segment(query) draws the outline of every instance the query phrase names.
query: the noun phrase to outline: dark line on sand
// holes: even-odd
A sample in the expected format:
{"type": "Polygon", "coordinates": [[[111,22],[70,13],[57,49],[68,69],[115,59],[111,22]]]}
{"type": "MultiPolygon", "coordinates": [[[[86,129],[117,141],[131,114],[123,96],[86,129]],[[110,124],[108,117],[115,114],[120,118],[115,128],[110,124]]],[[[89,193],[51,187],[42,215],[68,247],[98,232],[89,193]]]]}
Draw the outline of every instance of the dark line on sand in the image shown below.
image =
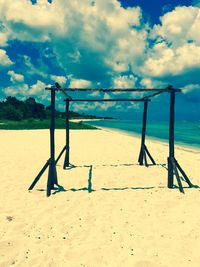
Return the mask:
{"type": "Polygon", "coordinates": [[[93,191],[92,186],[92,168],[93,168],[91,164],[89,171],[88,184],[88,193],[91,193],[93,191]]]}

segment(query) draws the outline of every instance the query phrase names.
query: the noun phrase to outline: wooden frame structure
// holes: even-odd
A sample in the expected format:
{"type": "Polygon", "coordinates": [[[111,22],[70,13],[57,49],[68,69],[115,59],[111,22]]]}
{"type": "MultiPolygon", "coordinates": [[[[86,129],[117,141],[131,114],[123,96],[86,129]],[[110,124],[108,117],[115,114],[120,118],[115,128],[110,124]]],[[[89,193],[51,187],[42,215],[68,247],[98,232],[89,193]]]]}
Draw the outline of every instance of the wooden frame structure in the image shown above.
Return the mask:
{"type": "Polygon", "coordinates": [[[175,157],[174,138],[175,110],[175,97],[177,92],[181,92],[181,89],[174,89],[171,85],[164,89],[135,89],[131,88],[121,89],[101,89],[91,88],[87,89],[75,88],[74,89],[70,88],[63,89],[57,82],[55,85],[49,88],[46,88],[46,90],[50,90],[51,94],[51,108],[50,131],[50,157],[47,161],[30,186],[28,190],[32,190],[44,172],[49,167],[48,177],[47,184],[47,196],[49,197],[51,194],[51,190],[53,190],[55,185],[59,186],[57,176],[56,165],[64,152],[65,156],[63,168],[65,169],[70,166],[70,148],[69,141],[70,143],[69,132],[69,110],[70,102],[128,102],[144,102],[143,119],[141,139],[141,144],[138,161],[139,165],[145,165],[147,168],[149,165],[147,160],[147,156],[153,165],[157,165],[155,161],[151,155],[145,143],[146,132],[147,118],[148,104],[151,100],[152,97],[159,95],[163,93],[169,93],[170,97],[170,108],[169,131],[169,155],[167,160],[168,162],[168,188],[174,188],[174,176],[176,177],[178,185],[180,192],[184,193],[182,181],[186,182],[190,188],[196,186],[192,184],[188,177],[178,162],[175,157]],[[55,156],[55,98],[58,91],[63,93],[66,98],[66,143],[64,147],[56,159],[55,156]],[[104,99],[73,99],[65,92],[72,92],[72,91],[105,92],[149,92],[149,95],[139,98],[134,98],[130,99],[126,98],[104,99]]]}

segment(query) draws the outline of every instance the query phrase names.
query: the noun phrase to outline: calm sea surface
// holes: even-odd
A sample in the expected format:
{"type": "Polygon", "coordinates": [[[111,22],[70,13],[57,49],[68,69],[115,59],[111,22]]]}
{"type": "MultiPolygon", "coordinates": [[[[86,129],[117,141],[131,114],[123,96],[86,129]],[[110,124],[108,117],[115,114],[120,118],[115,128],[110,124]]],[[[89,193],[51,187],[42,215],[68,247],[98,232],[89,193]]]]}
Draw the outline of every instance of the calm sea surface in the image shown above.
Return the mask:
{"type": "MultiPolygon", "coordinates": [[[[190,146],[195,147],[200,149],[200,121],[196,122],[189,122],[183,121],[181,122],[176,122],[175,127],[175,140],[177,144],[190,146]]],[[[141,134],[141,129],[142,125],[141,122],[134,121],[128,120],[100,120],[98,121],[89,121],[86,123],[91,125],[108,128],[110,129],[123,131],[130,134],[130,133],[137,134],[141,134]]],[[[147,134],[149,137],[159,139],[164,141],[168,141],[169,131],[168,122],[148,122],[147,127],[147,134]]]]}

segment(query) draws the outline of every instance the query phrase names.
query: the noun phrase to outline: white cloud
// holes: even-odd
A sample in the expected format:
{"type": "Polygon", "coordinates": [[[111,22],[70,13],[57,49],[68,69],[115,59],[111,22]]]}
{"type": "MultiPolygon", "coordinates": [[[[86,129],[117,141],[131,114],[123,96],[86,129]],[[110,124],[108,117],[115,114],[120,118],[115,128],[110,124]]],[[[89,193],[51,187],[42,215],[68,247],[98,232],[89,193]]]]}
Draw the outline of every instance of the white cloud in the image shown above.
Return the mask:
{"type": "Polygon", "coordinates": [[[137,82],[137,77],[134,77],[134,75],[131,75],[127,76],[120,76],[113,78],[112,85],[113,88],[134,88],[135,86],[136,80],[137,82]]]}
{"type": "Polygon", "coordinates": [[[161,25],[156,25],[153,30],[153,34],[159,39],[163,39],[167,41],[168,43],[172,43],[172,46],[179,46],[184,44],[188,42],[188,41],[192,41],[198,44],[200,44],[200,34],[198,28],[199,30],[200,20],[200,10],[198,7],[194,7],[190,6],[188,7],[184,6],[182,7],[177,7],[172,11],[167,13],[161,17],[161,25]]]}
{"type": "Polygon", "coordinates": [[[30,85],[22,83],[17,83],[11,86],[6,87],[3,91],[4,91],[5,95],[17,96],[18,97],[22,98],[22,99],[29,96],[32,96],[39,100],[41,103],[41,100],[48,100],[49,98],[49,92],[45,91],[45,88],[50,86],[48,83],[48,85],[43,82],[39,80],[35,83],[36,84],[30,85]]]}
{"type": "MultiPolygon", "coordinates": [[[[0,7],[1,5],[0,14],[0,18],[3,22],[5,27],[8,29],[9,37],[13,39],[27,40],[32,41],[44,41],[49,40],[51,34],[56,31],[60,32],[62,25],[63,25],[62,20],[62,13],[59,9],[61,8],[58,4],[52,5],[47,1],[41,0],[37,1],[38,4],[32,5],[31,1],[25,0],[15,0],[17,1],[9,0],[0,0],[0,7]],[[56,8],[53,7],[56,6],[56,8]],[[57,13],[57,15],[54,14],[57,13]]],[[[59,2],[58,0],[54,2],[59,2]]]]}
{"type": "Polygon", "coordinates": [[[21,85],[16,85],[10,86],[6,88],[3,90],[6,95],[11,96],[16,96],[18,95],[23,96],[27,96],[28,94],[29,86],[26,84],[19,84],[21,85]]]}
{"type": "Polygon", "coordinates": [[[62,85],[63,84],[65,84],[67,80],[68,79],[64,76],[60,76],[52,75],[50,76],[53,81],[57,82],[62,85]]]}
{"type": "Polygon", "coordinates": [[[13,63],[8,56],[5,50],[1,49],[0,50],[0,67],[3,67],[1,66],[6,67],[12,65],[13,63]]]}
{"type": "Polygon", "coordinates": [[[187,100],[194,102],[199,102],[200,100],[200,84],[190,84],[182,88],[183,89],[183,93],[184,93],[187,100]]]}
{"type": "MultiPolygon", "coordinates": [[[[70,87],[79,88],[108,85],[121,88],[134,87],[139,84],[143,87],[153,87],[168,83],[175,83],[181,85],[200,84],[199,72],[200,68],[200,14],[199,1],[196,1],[193,7],[180,6],[162,16],[160,24],[154,26],[149,37],[149,26],[143,22],[141,8],[123,8],[117,0],[92,0],[73,1],[55,0],[50,4],[47,0],[39,0],[33,6],[29,0],[0,0],[0,40],[0,45],[4,46],[8,45],[8,40],[44,42],[46,46],[44,57],[48,60],[57,60],[56,64],[66,72],[66,76],[58,76],[49,74],[54,72],[49,70],[48,64],[37,61],[38,65],[34,66],[31,60],[27,55],[23,55],[25,70],[31,76],[39,75],[46,80],[51,79],[65,85],[67,77],[71,80],[70,87]],[[133,71],[134,75],[123,75],[133,71]],[[151,42],[148,41],[151,36],[151,42]]],[[[40,95],[45,85],[42,81],[38,81],[30,87],[29,93],[40,95]]],[[[0,48],[0,65],[7,66],[13,64],[4,50],[0,48]]],[[[10,74],[11,79],[17,81],[18,70],[17,73],[10,74]]],[[[100,108],[97,103],[96,108],[100,108]]]]}
{"type": "Polygon", "coordinates": [[[142,87],[149,88],[154,88],[154,84],[152,80],[153,79],[143,78],[140,83],[142,86],[142,87]]]}
{"type": "Polygon", "coordinates": [[[30,41],[49,41],[62,67],[77,78],[88,80],[91,78],[96,81],[114,72],[119,73],[122,71],[127,71],[131,66],[136,69],[141,63],[141,58],[143,58],[145,47],[145,43],[147,35],[146,26],[142,24],[142,14],[140,8],[123,8],[117,0],[97,0],[94,5],[90,0],[77,1],[79,0],[69,1],[66,6],[66,1],[62,0],[54,0],[51,4],[44,0],[37,1],[33,6],[30,1],[24,0],[17,1],[9,0],[0,0],[0,18],[9,35],[9,39],[14,39],[30,41]]]}
{"type": "Polygon", "coordinates": [[[143,69],[146,74],[153,77],[160,77],[169,75],[172,76],[183,74],[191,69],[198,68],[200,67],[200,46],[193,44],[185,44],[179,47],[175,48],[170,48],[164,43],[156,44],[150,53],[150,57],[146,61],[143,69]]]}
{"type": "Polygon", "coordinates": [[[47,86],[45,83],[39,80],[36,82],[37,83],[31,86],[29,91],[28,94],[33,95],[38,95],[40,93],[44,93],[45,91],[45,89],[47,86]]]}
{"type": "Polygon", "coordinates": [[[12,70],[11,70],[7,72],[9,73],[8,74],[10,77],[10,81],[14,83],[15,82],[23,82],[24,80],[24,76],[22,74],[18,74],[16,73],[12,70]]]}
{"type": "Polygon", "coordinates": [[[151,79],[155,85],[159,81],[166,83],[173,83],[177,86],[184,86],[196,82],[200,82],[199,72],[200,70],[200,35],[199,31],[200,23],[200,8],[190,6],[188,7],[185,6],[181,7],[177,7],[172,11],[167,13],[161,17],[161,25],[155,25],[151,33],[151,37],[153,42],[152,48],[149,47],[147,51],[147,56],[143,67],[141,68],[143,76],[146,76],[145,79],[151,79]]]}
{"type": "Polygon", "coordinates": [[[70,88],[86,88],[92,85],[91,81],[86,80],[82,79],[76,79],[72,78],[70,81],[70,88]]]}
{"type": "Polygon", "coordinates": [[[7,34],[3,33],[5,32],[0,32],[0,46],[6,46],[7,42],[7,34]]]}
{"type": "Polygon", "coordinates": [[[188,93],[194,90],[200,90],[200,84],[190,84],[182,88],[183,89],[183,93],[187,94],[188,93]]]}

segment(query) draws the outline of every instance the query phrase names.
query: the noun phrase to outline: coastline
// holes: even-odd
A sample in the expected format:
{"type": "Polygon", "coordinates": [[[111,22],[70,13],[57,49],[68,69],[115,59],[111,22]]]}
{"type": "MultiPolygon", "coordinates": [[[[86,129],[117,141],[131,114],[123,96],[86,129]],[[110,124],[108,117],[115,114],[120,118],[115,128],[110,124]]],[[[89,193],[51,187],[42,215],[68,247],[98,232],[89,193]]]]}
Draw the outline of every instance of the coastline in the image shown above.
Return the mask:
{"type": "MultiPolygon", "coordinates": [[[[102,130],[115,133],[119,133],[123,134],[127,136],[133,136],[137,138],[141,138],[141,135],[138,133],[132,133],[129,131],[118,129],[111,128],[107,127],[94,125],[96,127],[102,130]]],[[[196,153],[200,153],[200,147],[199,147],[196,145],[191,145],[181,142],[175,140],[175,148],[177,149],[181,149],[186,151],[190,151],[196,153]]],[[[165,139],[160,138],[151,136],[147,134],[146,137],[147,143],[149,139],[149,141],[158,143],[162,144],[166,146],[168,146],[168,141],[165,139]]],[[[89,121],[91,122],[91,120],[86,119],[81,121],[86,122],[85,124],[87,124],[87,121],[89,121]]],[[[95,119],[94,121],[100,121],[103,119],[99,119],[97,120],[95,119]]],[[[92,125],[92,123],[88,124],[88,125],[92,125]]],[[[79,122],[78,120],[75,122],[79,122]]]]}
{"type": "MultiPolygon", "coordinates": [[[[200,147],[196,144],[189,144],[179,141],[175,140],[175,145],[176,149],[182,149],[195,152],[196,153],[200,153],[200,147]]],[[[94,123],[94,126],[98,128],[106,131],[115,132],[121,133],[128,136],[134,136],[140,138],[141,134],[139,133],[129,132],[131,131],[120,129],[112,128],[96,125],[94,123]]],[[[153,141],[161,143],[164,145],[168,146],[168,141],[167,139],[155,137],[151,135],[146,134],[146,138],[147,142],[149,140],[153,142],[155,142],[153,141]]],[[[80,121],[87,122],[85,123],[86,125],[88,120],[89,121],[92,123],[87,124],[89,125],[93,125],[92,122],[92,120],[90,119],[87,119],[83,120],[77,120],[78,123],[80,121]]],[[[94,121],[102,121],[102,119],[94,119],[94,121]]]]}

